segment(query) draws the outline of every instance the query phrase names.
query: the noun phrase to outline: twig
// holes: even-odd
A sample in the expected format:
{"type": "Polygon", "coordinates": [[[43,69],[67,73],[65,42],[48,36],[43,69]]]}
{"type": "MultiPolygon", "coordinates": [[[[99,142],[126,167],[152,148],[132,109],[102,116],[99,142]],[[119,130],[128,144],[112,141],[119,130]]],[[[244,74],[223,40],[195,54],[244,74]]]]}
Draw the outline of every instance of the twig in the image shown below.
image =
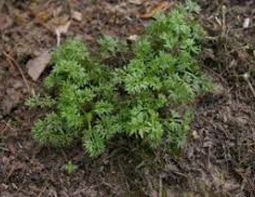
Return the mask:
{"type": "Polygon", "coordinates": [[[160,175],[159,180],[159,192],[158,196],[161,197],[163,196],[163,191],[162,193],[163,189],[162,182],[162,178],[160,175]]]}
{"type": "Polygon", "coordinates": [[[251,29],[255,27],[255,25],[251,25],[247,27],[242,27],[232,28],[231,31],[235,31],[247,29],[251,29]]]}
{"type": "Polygon", "coordinates": [[[4,180],[5,183],[11,176],[15,170],[16,166],[14,165],[12,165],[11,168],[8,173],[4,180]]]}
{"type": "Polygon", "coordinates": [[[222,35],[223,37],[226,33],[226,7],[224,4],[222,7],[222,35]]]}
{"type": "Polygon", "coordinates": [[[255,91],[250,81],[248,80],[250,79],[246,79],[246,83],[247,82],[250,89],[255,99],[255,91]]]}
{"type": "Polygon", "coordinates": [[[41,197],[45,191],[47,187],[48,186],[44,186],[43,188],[37,196],[37,197],[41,197]]]}
{"type": "Polygon", "coordinates": [[[247,72],[242,75],[243,79],[247,82],[250,89],[255,99],[255,91],[249,79],[250,76],[248,72],[247,72]]]}
{"type": "Polygon", "coordinates": [[[27,88],[28,92],[31,93],[30,90],[30,88],[27,80],[21,68],[17,62],[15,61],[13,57],[12,57],[4,51],[3,52],[3,53],[5,56],[7,60],[10,65],[14,65],[19,71],[27,88]]]}
{"type": "Polygon", "coordinates": [[[1,146],[0,145],[0,150],[2,150],[8,152],[10,151],[8,149],[1,146]]]}
{"type": "Polygon", "coordinates": [[[3,122],[5,125],[4,129],[1,131],[1,134],[3,134],[7,128],[8,128],[13,131],[16,132],[16,129],[15,129],[11,126],[10,125],[11,120],[8,120],[6,123],[5,119],[3,122]]]}

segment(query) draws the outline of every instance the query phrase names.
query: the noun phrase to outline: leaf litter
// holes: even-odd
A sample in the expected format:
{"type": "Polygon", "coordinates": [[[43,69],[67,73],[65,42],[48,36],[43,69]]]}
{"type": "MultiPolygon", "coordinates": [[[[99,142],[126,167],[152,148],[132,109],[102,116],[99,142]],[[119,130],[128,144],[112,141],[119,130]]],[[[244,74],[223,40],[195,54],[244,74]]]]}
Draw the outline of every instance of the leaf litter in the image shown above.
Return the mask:
{"type": "Polygon", "coordinates": [[[49,63],[51,58],[51,54],[49,50],[44,50],[39,56],[33,59],[29,60],[26,66],[28,71],[28,75],[35,81],[37,81],[43,72],[46,68],[49,63]]]}

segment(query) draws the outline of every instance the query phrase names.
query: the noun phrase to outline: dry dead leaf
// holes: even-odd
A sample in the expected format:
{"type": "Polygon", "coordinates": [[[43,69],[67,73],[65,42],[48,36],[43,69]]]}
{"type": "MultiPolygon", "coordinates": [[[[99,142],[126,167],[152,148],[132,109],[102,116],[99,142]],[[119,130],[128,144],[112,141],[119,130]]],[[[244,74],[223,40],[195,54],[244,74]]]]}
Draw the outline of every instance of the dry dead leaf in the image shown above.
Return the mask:
{"type": "Polygon", "coordinates": [[[12,26],[13,22],[11,18],[7,15],[1,14],[0,17],[0,30],[2,31],[12,26]]]}
{"type": "Polygon", "coordinates": [[[132,4],[139,5],[143,3],[143,0],[128,0],[128,2],[132,4]]]}
{"type": "Polygon", "coordinates": [[[16,24],[20,26],[26,25],[30,19],[29,14],[26,12],[22,11],[18,9],[13,9],[13,18],[16,24]]]}
{"type": "Polygon", "coordinates": [[[79,21],[83,20],[82,19],[82,13],[77,11],[72,11],[71,14],[72,19],[79,21]]]}
{"type": "Polygon", "coordinates": [[[152,5],[144,15],[143,13],[140,17],[145,19],[152,18],[155,14],[160,12],[164,12],[174,6],[174,1],[166,2],[168,1],[161,1],[163,2],[158,2],[152,5]]]}
{"type": "Polygon", "coordinates": [[[128,38],[128,40],[132,41],[136,41],[138,37],[135,33],[134,35],[130,35],[128,38]]]}
{"type": "Polygon", "coordinates": [[[40,188],[35,185],[31,185],[33,184],[29,185],[29,188],[33,191],[37,192],[41,192],[42,190],[42,188],[40,188]]]}
{"type": "Polygon", "coordinates": [[[13,143],[10,142],[6,145],[8,145],[8,148],[11,153],[11,154],[15,155],[16,154],[16,150],[13,143]]]}
{"type": "Polygon", "coordinates": [[[35,17],[35,23],[38,24],[43,24],[51,17],[51,13],[47,10],[46,11],[42,11],[38,13],[35,17]]]}
{"type": "Polygon", "coordinates": [[[53,10],[53,16],[54,18],[59,16],[62,11],[63,11],[63,7],[61,6],[57,7],[57,8],[53,10]]]}
{"type": "Polygon", "coordinates": [[[29,76],[35,81],[37,81],[40,76],[43,72],[47,66],[50,60],[51,56],[49,50],[47,50],[43,52],[39,56],[29,61],[26,66],[27,67],[29,76]]]}
{"type": "Polygon", "coordinates": [[[71,23],[71,21],[68,21],[66,24],[58,26],[55,30],[56,35],[57,39],[57,46],[61,45],[60,44],[61,38],[61,34],[66,34],[68,31],[69,27],[71,23]]]}
{"type": "Polygon", "coordinates": [[[69,20],[70,19],[68,15],[61,15],[61,16],[50,19],[51,20],[47,22],[47,26],[52,30],[53,30],[54,32],[57,27],[65,25],[69,20]]]}
{"type": "Polygon", "coordinates": [[[192,132],[192,136],[194,139],[198,139],[200,137],[197,131],[193,130],[192,132]]]}

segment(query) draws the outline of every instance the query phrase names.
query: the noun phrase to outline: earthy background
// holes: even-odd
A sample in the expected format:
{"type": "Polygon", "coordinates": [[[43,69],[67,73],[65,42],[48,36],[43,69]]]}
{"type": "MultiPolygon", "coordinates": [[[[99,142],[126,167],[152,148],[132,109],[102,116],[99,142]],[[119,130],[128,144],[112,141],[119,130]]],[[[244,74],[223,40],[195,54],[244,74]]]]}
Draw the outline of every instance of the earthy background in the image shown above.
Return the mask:
{"type": "MultiPolygon", "coordinates": [[[[145,26],[149,24],[154,10],[169,12],[176,2],[170,1],[128,0],[65,0],[61,1],[53,0],[0,0],[0,196],[6,197],[49,196],[73,197],[92,196],[207,196],[255,196],[255,41],[255,1],[241,0],[219,0],[211,1],[197,0],[202,9],[201,13],[198,17],[202,24],[208,32],[205,45],[205,49],[201,62],[204,71],[217,85],[217,91],[198,99],[197,110],[190,137],[181,157],[168,155],[164,149],[152,152],[143,147],[138,150],[138,145],[130,139],[123,139],[113,140],[108,151],[97,159],[90,159],[79,146],[66,150],[57,150],[46,147],[41,147],[32,140],[30,130],[34,120],[43,114],[39,111],[25,109],[23,102],[30,94],[42,92],[41,80],[48,74],[49,68],[44,69],[41,77],[34,81],[29,74],[27,66],[28,62],[57,46],[57,32],[61,33],[61,43],[67,37],[80,37],[85,41],[91,50],[95,49],[96,39],[102,35],[109,35],[120,38],[127,39],[133,38],[143,32],[145,26]],[[69,160],[79,166],[78,170],[69,176],[65,171],[64,166],[69,160]]],[[[45,64],[37,59],[34,63],[45,64]]]]}

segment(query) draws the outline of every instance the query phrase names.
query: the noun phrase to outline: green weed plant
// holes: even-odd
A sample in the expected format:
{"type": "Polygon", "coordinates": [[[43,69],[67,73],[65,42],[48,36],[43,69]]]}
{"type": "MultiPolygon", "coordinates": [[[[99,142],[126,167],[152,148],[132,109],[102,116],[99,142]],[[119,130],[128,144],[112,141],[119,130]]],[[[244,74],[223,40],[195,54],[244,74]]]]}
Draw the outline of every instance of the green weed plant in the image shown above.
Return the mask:
{"type": "Polygon", "coordinates": [[[70,161],[68,161],[64,166],[64,168],[67,173],[67,174],[71,174],[75,172],[76,170],[77,172],[78,167],[79,169],[78,165],[77,165],[70,161]]]}
{"type": "Polygon", "coordinates": [[[117,135],[135,136],[153,148],[157,147],[162,143],[166,143],[175,148],[181,148],[185,143],[193,115],[191,106],[196,97],[209,89],[210,85],[201,72],[197,59],[201,51],[201,42],[205,34],[195,17],[194,13],[198,11],[198,7],[189,1],[184,5],[178,5],[168,14],[158,14],[153,22],[147,27],[144,35],[140,36],[132,46],[128,45],[125,41],[121,41],[108,36],[105,36],[98,41],[102,59],[111,56],[118,57],[118,53],[124,54],[128,51],[134,56],[128,60],[128,64],[118,66],[104,65],[98,57],[90,53],[86,47],[81,41],[69,40],[54,51],[52,58],[53,69],[43,82],[47,91],[45,96],[29,98],[26,102],[28,106],[46,108],[48,112],[45,117],[36,121],[32,129],[33,138],[41,144],[62,147],[71,146],[81,141],[86,152],[91,156],[97,156],[103,153],[106,149],[108,141],[117,135]]]}

